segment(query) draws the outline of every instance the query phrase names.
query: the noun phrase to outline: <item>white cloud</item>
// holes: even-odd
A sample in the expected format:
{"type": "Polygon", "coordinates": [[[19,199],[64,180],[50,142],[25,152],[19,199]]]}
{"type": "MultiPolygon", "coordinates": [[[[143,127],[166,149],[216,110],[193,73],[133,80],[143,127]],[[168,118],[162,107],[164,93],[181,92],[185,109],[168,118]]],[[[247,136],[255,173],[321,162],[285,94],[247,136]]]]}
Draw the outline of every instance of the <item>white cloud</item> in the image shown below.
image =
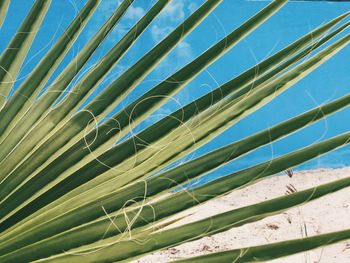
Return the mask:
{"type": "Polygon", "coordinates": [[[167,19],[173,22],[175,22],[183,20],[185,17],[184,4],[183,0],[179,1],[180,0],[175,0],[168,4],[160,15],[160,18],[165,19],[167,19]]]}
{"type": "Polygon", "coordinates": [[[192,4],[191,2],[188,6],[188,10],[191,12],[189,13],[193,13],[198,7],[197,3],[192,2],[192,4]]]}
{"type": "Polygon", "coordinates": [[[105,0],[107,1],[102,1],[99,6],[97,10],[97,16],[94,16],[98,19],[102,17],[105,19],[109,17],[112,13],[114,9],[115,10],[119,4],[117,1],[105,0]]]}
{"type": "Polygon", "coordinates": [[[131,5],[125,15],[125,18],[130,20],[137,21],[145,14],[145,10],[141,7],[131,5]]]}
{"type": "MultiPolygon", "coordinates": [[[[140,6],[132,5],[128,9],[125,14],[122,18],[117,24],[117,25],[113,30],[107,40],[114,43],[128,32],[133,25],[146,13],[145,9],[140,6]]],[[[121,0],[105,0],[101,2],[101,3],[97,11],[97,14],[94,18],[98,25],[98,29],[102,25],[102,21],[106,21],[117,9],[123,1],[121,0]]]]}
{"type": "MultiPolygon", "coordinates": [[[[149,29],[150,35],[154,43],[158,43],[168,35],[177,26],[185,20],[186,16],[193,12],[198,7],[198,3],[188,0],[172,0],[164,9],[153,23],[151,24],[149,29]]],[[[136,0],[128,9],[121,21],[120,21],[107,40],[114,43],[129,31],[129,30],[146,12],[146,6],[142,5],[136,5],[136,0]]],[[[190,42],[182,41],[176,47],[170,57],[166,58],[166,62],[161,65],[161,67],[173,67],[173,64],[181,63],[187,61],[193,57],[190,42]]],[[[98,10],[99,14],[99,18],[102,14],[102,20],[106,20],[122,2],[121,0],[103,0],[98,10]]],[[[102,23],[101,19],[98,23],[102,23]]]]}
{"type": "MultiPolygon", "coordinates": [[[[174,28],[184,21],[188,13],[192,13],[197,7],[197,4],[192,3],[185,0],[173,0],[162,12],[159,17],[151,27],[150,30],[151,36],[155,43],[158,43],[170,33],[174,30],[174,28]]],[[[174,53],[168,57],[160,64],[160,68],[167,67],[174,67],[173,63],[174,64],[186,62],[193,57],[192,50],[190,43],[184,40],[178,44],[174,50],[174,53]]]]}
{"type": "Polygon", "coordinates": [[[190,43],[186,42],[187,41],[183,41],[179,43],[176,49],[176,52],[178,56],[185,58],[191,58],[193,56],[192,51],[192,49],[190,43]]]}
{"type": "Polygon", "coordinates": [[[151,34],[154,41],[155,42],[157,43],[170,33],[173,29],[173,27],[171,26],[162,26],[158,24],[156,24],[151,27],[151,34]]]}

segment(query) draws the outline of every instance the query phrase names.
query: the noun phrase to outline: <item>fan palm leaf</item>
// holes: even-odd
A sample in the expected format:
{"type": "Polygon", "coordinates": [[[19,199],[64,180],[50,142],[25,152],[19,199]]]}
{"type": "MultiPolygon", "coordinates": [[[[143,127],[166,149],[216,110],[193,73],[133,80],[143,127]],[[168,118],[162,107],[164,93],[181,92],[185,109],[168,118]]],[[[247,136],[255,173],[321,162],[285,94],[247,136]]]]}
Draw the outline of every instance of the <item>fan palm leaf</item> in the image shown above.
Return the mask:
{"type": "MultiPolygon", "coordinates": [[[[33,261],[56,262],[103,262],[130,261],[151,253],[256,221],[319,198],[350,186],[350,178],[340,179],[320,186],[229,211],[176,227],[171,226],[182,218],[181,212],[220,196],[296,166],[348,144],[350,140],[350,131],[270,160],[193,187],[187,185],[230,162],[273,142],[277,141],[345,108],[350,105],[350,95],[348,94],[273,126],[184,163],[173,166],[180,159],[204,145],[227,129],[265,105],[326,62],[348,45],[350,36],[344,32],[350,25],[348,12],[322,25],[239,75],[131,136],[127,137],[128,133],[144,121],[208,67],[261,25],[285,5],[288,0],[275,0],[204,52],[109,118],[110,114],[170,52],[220,4],[223,0],[207,0],[177,27],[111,83],[92,100],[88,98],[137,41],[171,0],[158,0],[122,38],[70,89],[70,85],[125,14],[134,1],[124,0],[82,49],[49,84],[49,80],[97,8],[99,1],[88,1],[57,41],[20,85],[9,95],[33,41],[50,6],[50,1],[37,0],[13,38],[0,56],[0,120],[0,262],[26,262],[33,261]]],[[[194,258],[184,259],[179,262],[250,262],[274,259],[341,241],[349,238],[349,229],[317,236],[216,253],[194,258]]],[[[10,1],[1,1],[0,6],[0,25],[4,21],[10,1]]]]}

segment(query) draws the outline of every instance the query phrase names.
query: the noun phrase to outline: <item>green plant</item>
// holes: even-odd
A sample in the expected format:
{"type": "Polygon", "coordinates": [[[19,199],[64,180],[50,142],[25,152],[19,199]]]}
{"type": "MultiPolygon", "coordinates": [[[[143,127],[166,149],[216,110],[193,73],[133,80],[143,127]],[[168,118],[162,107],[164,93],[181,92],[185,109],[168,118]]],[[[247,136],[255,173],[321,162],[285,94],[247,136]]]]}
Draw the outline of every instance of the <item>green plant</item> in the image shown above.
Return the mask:
{"type": "MultiPolygon", "coordinates": [[[[247,153],[290,134],[350,105],[349,94],[270,128],[168,170],[163,169],[212,139],[223,131],[270,101],[317,68],[349,43],[350,34],[328,44],[324,45],[348,27],[350,22],[339,25],[350,13],[342,15],[316,29],[218,88],[194,101],[124,141],[115,144],[116,139],[126,135],[132,127],[139,124],[207,67],[281,8],[288,0],[276,0],[194,60],[176,72],[112,117],[97,126],[154,67],[223,0],[208,0],[155,47],[114,81],[93,100],[80,109],[86,99],[170,0],[159,0],[140,20],[73,88],[57,105],[60,96],[134,1],[124,0],[104,25],[59,75],[42,95],[38,95],[93,13],[99,1],[89,0],[61,37],[8,100],[6,98],[35,36],[31,33],[17,34],[0,57],[1,70],[0,153],[0,262],[24,262],[37,260],[61,262],[109,262],[135,259],[149,253],[255,221],[350,186],[350,178],[335,181],[321,186],[234,210],[175,228],[159,231],[177,220],[176,216],[179,212],[292,167],[347,144],[350,138],[350,133],[343,134],[202,185],[191,189],[171,191],[247,153]],[[170,222],[163,220],[174,217],[170,222]]],[[[184,261],[204,262],[218,260],[222,262],[250,262],[271,259],[303,251],[350,238],[348,230],[308,238],[220,253],[184,261]]],[[[37,0],[18,31],[25,32],[36,32],[51,2],[47,0],[37,0]]],[[[9,1],[0,1],[0,23],[4,19],[9,1]]]]}

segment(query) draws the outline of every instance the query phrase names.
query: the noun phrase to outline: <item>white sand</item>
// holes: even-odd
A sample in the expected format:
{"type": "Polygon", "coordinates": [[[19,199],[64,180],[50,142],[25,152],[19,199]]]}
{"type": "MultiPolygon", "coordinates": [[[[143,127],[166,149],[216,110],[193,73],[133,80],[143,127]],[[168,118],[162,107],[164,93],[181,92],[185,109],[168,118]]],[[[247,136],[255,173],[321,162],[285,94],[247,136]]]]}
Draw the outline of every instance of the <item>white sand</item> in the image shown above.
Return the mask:
{"type": "MultiPolygon", "coordinates": [[[[152,262],[165,262],[186,257],[191,257],[219,251],[275,242],[303,237],[302,227],[306,226],[308,236],[350,228],[350,189],[345,189],[306,204],[289,210],[281,214],[269,217],[257,222],[248,224],[228,231],[185,244],[147,256],[137,261],[141,263],[152,262]]],[[[286,176],[274,176],[223,197],[218,198],[200,206],[187,211],[183,214],[195,214],[175,224],[177,225],[193,221],[226,211],[283,195],[287,190],[286,185],[293,184],[298,191],[345,177],[350,176],[350,167],[341,169],[323,169],[307,171],[295,172],[293,178],[286,176]]],[[[318,249],[312,251],[270,261],[274,263],[307,263],[341,263],[350,262],[350,241],[318,249]]]]}

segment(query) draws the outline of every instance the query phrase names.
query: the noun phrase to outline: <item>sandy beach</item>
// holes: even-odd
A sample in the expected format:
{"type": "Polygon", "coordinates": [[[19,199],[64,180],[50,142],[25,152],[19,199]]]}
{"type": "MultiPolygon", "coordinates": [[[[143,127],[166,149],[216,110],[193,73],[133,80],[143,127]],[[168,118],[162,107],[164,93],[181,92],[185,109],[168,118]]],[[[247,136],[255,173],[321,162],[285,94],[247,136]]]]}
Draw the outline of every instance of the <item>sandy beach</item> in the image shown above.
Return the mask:
{"type": "MultiPolygon", "coordinates": [[[[136,262],[142,263],[157,262],[167,262],[186,257],[191,257],[219,251],[275,242],[302,237],[306,235],[310,236],[350,228],[350,189],[345,189],[303,205],[291,209],[281,214],[269,217],[257,222],[252,223],[224,232],[159,252],[145,257],[136,262]]],[[[183,213],[183,215],[192,214],[181,221],[177,222],[174,226],[197,220],[229,210],[259,202],[286,194],[287,185],[293,185],[298,191],[342,178],[350,176],[350,168],[343,168],[339,169],[323,169],[295,172],[291,179],[287,175],[270,177],[255,184],[211,201],[183,213]]],[[[350,262],[350,241],[348,241],[291,256],[270,261],[274,263],[294,263],[298,262],[309,263],[339,263],[350,262]]]]}

